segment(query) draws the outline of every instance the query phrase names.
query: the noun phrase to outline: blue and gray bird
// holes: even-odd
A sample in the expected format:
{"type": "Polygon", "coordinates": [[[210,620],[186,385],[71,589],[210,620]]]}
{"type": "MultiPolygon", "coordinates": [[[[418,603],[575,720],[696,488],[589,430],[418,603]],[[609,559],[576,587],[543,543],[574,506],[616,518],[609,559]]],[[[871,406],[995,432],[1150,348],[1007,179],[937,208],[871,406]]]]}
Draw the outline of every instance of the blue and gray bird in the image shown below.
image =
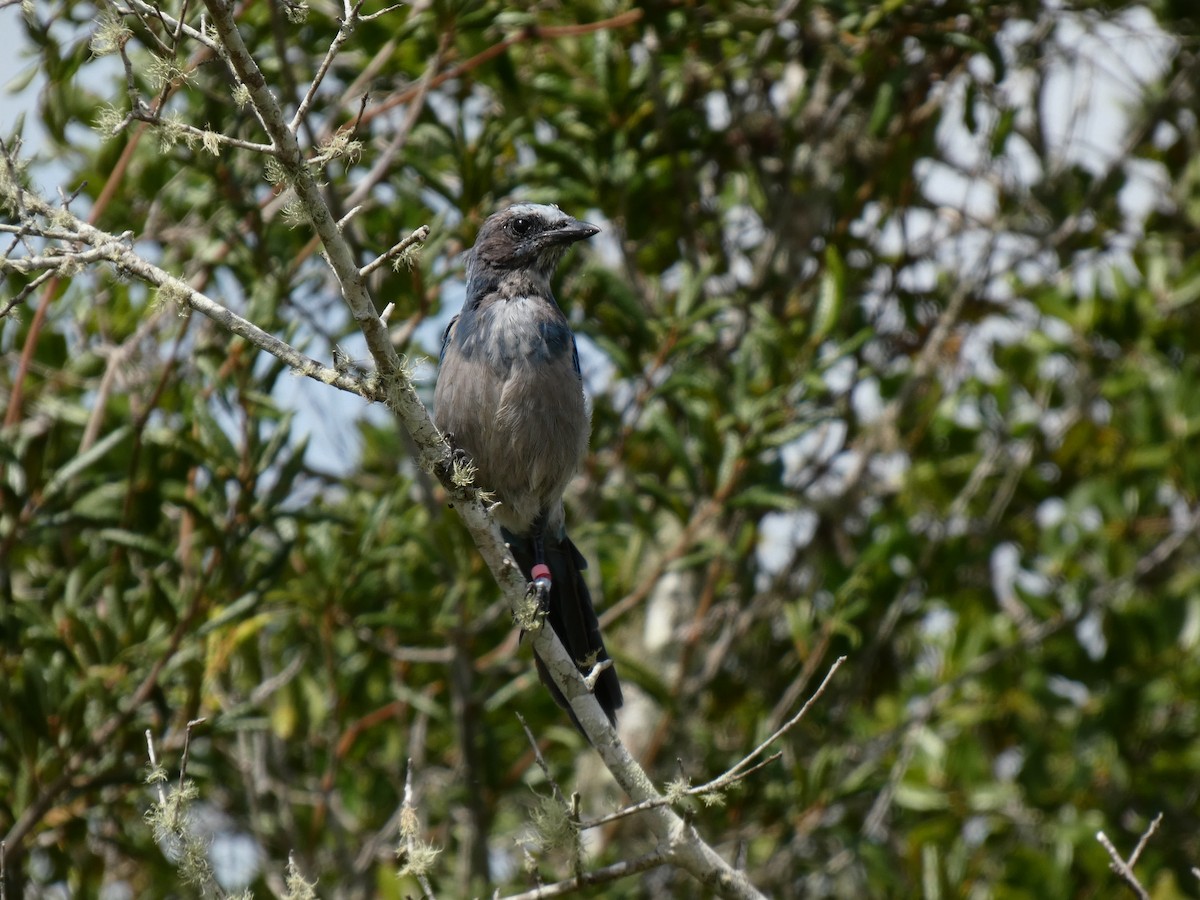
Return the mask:
{"type": "MultiPolygon", "coordinates": [[[[468,261],[466,298],[462,312],[449,323],[443,338],[434,400],[436,424],[457,449],[467,453],[476,468],[475,484],[497,496],[494,515],[519,567],[543,596],[549,623],[582,672],[608,657],[583,573],[587,563],[566,534],[562,495],[585,455],[591,428],[574,336],[551,291],[550,280],[569,245],[598,234],[599,228],[575,219],[553,206],[521,204],[496,213],[483,223],[468,261]]],[[[623,696],[615,670],[610,666],[598,678],[593,693],[613,724],[623,696]]],[[[576,720],[568,704],[535,652],[538,673],[557,701],[576,720]]]]}

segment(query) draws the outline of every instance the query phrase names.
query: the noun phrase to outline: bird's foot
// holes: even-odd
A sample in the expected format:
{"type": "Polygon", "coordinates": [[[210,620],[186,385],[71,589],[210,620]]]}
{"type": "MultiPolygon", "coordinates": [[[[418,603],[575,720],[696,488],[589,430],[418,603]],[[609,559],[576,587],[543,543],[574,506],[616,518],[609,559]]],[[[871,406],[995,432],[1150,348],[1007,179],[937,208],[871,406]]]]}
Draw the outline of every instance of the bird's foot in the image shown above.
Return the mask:
{"type": "Polygon", "coordinates": [[[468,451],[456,445],[452,434],[448,433],[445,436],[450,446],[450,453],[440,461],[438,475],[444,479],[448,478],[455,488],[464,491],[474,486],[477,469],[468,451]]]}
{"type": "Polygon", "coordinates": [[[527,588],[524,601],[514,612],[514,618],[523,632],[540,630],[543,626],[550,609],[549,592],[551,583],[545,578],[536,578],[527,582],[527,588]]]}
{"type": "Polygon", "coordinates": [[[444,456],[435,463],[438,475],[449,475],[456,466],[461,466],[466,459],[466,452],[458,445],[453,433],[447,431],[442,435],[450,451],[448,455],[444,456]]]}

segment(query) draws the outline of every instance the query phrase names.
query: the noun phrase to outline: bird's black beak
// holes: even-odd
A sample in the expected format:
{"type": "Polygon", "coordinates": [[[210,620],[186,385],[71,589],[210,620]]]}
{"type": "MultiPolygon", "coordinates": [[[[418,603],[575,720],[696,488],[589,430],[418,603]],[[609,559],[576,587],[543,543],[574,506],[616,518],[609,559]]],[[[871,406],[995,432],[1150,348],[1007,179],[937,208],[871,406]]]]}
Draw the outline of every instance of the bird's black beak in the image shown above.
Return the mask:
{"type": "Polygon", "coordinates": [[[589,238],[600,232],[600,228],[594,225],[577,220],[573,218],[543,233],[543,237],[549,242],[558,244],[567,245],[589,238]]]}

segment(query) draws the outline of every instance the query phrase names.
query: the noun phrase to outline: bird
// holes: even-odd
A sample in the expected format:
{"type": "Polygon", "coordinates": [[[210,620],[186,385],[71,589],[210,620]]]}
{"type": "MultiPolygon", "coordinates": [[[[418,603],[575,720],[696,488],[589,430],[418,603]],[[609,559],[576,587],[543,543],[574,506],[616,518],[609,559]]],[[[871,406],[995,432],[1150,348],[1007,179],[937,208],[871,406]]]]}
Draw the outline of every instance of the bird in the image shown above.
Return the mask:
{"type": "MultiPolygon", "coordinates": [[[[581,671],[587,673],[595,663],[610,659],[585,579],[586,560],[567,535],[562,495],[586,455],[590,434],[590,418],[574,334],[551,289],[551,277],[570,246],[594,236],[601,230],[550,205],[523,203],[504,208],[483,221],[467,259],[465,304],[443,332],[434,397],[434,421],[458,453],[466,454],[475,468],[475,484],[499,500],[492,511],[515,561],[539,597],[551,627],[581,671]]],[[[615,668],[610,664],[597,678],[592,692],[613,726],[624,698],[615,668]]],[[[539,677],[582,734],[583,728],[539,656],[533,651],[539,677]]]]}

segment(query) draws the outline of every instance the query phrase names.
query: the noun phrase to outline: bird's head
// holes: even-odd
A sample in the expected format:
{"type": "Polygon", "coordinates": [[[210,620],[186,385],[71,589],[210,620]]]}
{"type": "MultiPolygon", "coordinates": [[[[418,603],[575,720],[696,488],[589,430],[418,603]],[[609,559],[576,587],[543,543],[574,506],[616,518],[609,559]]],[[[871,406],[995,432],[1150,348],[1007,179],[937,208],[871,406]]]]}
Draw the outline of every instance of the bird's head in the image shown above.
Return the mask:
{"type": "Polygon", "coordinates": [[[486,270],[496,274],[523,271],[548,281],[561,258],[571,244],[591,237],[601,230],[595,226],[575,219],[554,206],[534,204],[520,204],[505,209],[490,216],[480,228],[472,253],[470,268],[474,271],[486,270]]]}

